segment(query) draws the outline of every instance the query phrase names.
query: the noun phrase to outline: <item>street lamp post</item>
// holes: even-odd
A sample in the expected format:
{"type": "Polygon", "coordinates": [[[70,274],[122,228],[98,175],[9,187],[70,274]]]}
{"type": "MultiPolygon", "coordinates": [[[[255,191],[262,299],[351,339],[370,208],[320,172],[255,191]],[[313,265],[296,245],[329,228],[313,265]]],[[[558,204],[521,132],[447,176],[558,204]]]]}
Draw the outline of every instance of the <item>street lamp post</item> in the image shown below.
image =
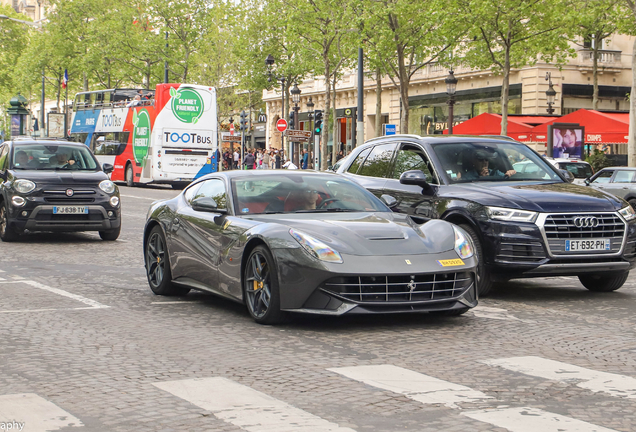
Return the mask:
{"type": "MultiPolygon", "coordinates": [[[[285,84],[286,78],[283,76],[275,76],[272,72],[272,67],[275,61],[272,55],[270,53],[265,60],[266,67],[267,67],[268,80],[270,83],[273,77],[277,80],[281,82],[281,105],[282,103],[281,110],[281,119],[285,119],[285,84]]],[[[284,137],[281,132],[281,151],[284,147],[284,137]]]]}
{"type": "Polygon", "coordinates": [[[449,111],[448,126],[449,134],[453,134],[454,110],[455,99],[456,87],[458,80],[454,75],[454,71],[451,69],[448,76],[445,80],[446,85],[447,89],[447,93],[449,96],[448,103],[449,107],[449,111]]]}
{"type": "Polygon", "coordinates": [[[546,92],[547,104],[548,106],[547,111],[550,115],[554,113],[555,109],[552,107],[555,102],[556,91],[554,89],[551,79],[551,74],[550,72],[546,72],[546,81],[548,81],[549,85],[548,89],[546,92]]]}
{"type": "MultiPolygon", "coordinates": [[[[311,136],[310,141],[310,145],[308,145],[308,152],[312,145],[316,146],[314,142],[315,141],[314,134],[313,122],[314,104],[311,95],[306,105],[308,110],[310,123],[311,136]]],[[[315,168],[314,159],[310,159],[310,164],[312,168],[315,168]]],[[[314,158],[315,158],[317,154],[317,150],[315,147],[313,150],[314,158]]]]}
{"type": "MultiPolygon", "coordinates": [[[[300,97],[301,91],[295,83],[293,88],[290,90],[292,101],[294,104],[293,111],[294,109],[294,127],[298,129],[299,127],[299,112],[300,106],[299,108],[300,97]]],[[[291,143],[290,148],[290,160],[294,161],[297,166],[298,166],[299,155],[295,148],[297,143],[291,143]]]]}

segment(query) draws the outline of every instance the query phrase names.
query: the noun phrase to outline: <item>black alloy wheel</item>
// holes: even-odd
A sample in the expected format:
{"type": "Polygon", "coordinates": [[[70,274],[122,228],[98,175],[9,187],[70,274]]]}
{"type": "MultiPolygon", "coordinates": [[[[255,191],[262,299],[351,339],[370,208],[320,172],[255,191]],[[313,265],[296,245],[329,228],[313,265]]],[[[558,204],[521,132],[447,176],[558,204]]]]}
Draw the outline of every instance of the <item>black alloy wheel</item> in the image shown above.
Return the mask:
{"type": "Polygon", "coordinates": [[[283,321],[286,314],[280,310],[280,301],[277,276],[272,255],[266,247],[259,245],[251,252],[245,266],[243,281],[244,298],[248,311],[254,320],[260,324],[275,324],[283,321]]]}
{"type": "Polygon", "coordinates": [[[483,250],[478,236],[474,229],[470,225],[464,224],[458,225],[470,236],[475,247],[475,254],[478,260],[476,279],[478,294],[481,297],[485,297],[491,292],[493,285],[493,280],[486,270],[484,261],[483,250]]]}
{"type": "Polygon", "coordinates": [[[127,186],[129,187],[133,187],[134,185],[134,175],[133,171],[132,164],[129,163],[126,168],[125,175],[125,181],[127,186]]]}
{"type": "Polygon", "coordinates": [[[18,235],[9,225],[8,214],[8,210],[5,204],[0,204],[0,239],[4,242],[11,242],[17,240],[18,235]]]}
{"type": "Polygon", "coordinates": [[[177,286],[172,283],[169,257],[166,245],[165,237],[160,227],[156,226],[152,230],[148,236],[144,249],[146,273],[151,290],[157,295],[172,296],[186,295],[191,289],[177,286]]]}

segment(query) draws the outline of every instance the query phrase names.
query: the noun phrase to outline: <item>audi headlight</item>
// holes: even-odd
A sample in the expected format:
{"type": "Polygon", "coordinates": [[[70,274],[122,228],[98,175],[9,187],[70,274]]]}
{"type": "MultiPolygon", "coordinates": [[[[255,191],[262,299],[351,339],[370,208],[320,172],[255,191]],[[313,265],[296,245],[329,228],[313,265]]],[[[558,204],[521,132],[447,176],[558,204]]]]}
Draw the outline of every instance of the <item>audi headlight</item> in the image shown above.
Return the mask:
{"type": "Polygon", "coordinates": [[[33,181],[23,179],[19,179],[14,182],[14,187],[17,192],[22,193],[28,193],[35,189],[36,185],[33,181]]]}
{"type": "Polygon", "coordinates": [[[456,252],[460,258],[465,259],[472,257],[474,254],[474,248],[471,240],[466,232],[457,227],[453,226],[453,228],[455,235],[455,244],[454,248],[456,252]]]}
{"type": "Polygon", "coordinates": [[[290,235],[312,256],[320,260],[335,263],[343,263],[343,259],[339,253],[319,240],[313,237],[290,228],[290,235]]]}
{"type": "Polygon", "coordinates": [[[519,222],[527,222],[534,223],[539,213],[535,212],[515,209],[496,207],[486,207],[486,211],[490,219],[519,222]]]}
{"type": "Polygon", "coordinates": [[[636,213],[633,208],[629,205],[619,211],[619,212],[623,218],[627,221],[634,220],[632,219],[636,218],[636,213]]]}
{"type": "Polygon", "coordinates": [[[115,190],[115,185],[112,181],[108,180],[103,180],[105,181],[100,182],[99,187],[100,189],[109,194],[112,194],[115,190]]]}

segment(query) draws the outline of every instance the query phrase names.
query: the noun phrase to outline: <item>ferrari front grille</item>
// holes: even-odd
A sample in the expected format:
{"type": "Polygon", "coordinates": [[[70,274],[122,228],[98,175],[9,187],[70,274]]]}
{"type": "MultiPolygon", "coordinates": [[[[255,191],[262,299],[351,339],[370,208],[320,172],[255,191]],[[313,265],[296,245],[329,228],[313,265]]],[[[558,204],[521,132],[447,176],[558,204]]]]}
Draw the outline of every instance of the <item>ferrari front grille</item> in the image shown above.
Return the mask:
{"type": "Polygon", "coordinates": [[[451,273],[441,273],[406,275],[374,276],[348,276],[332,278],[324,282],[321,287],[325,291],[348,300],[361,303],[392,303],[397,302],[408,303],[441,300],[448,300],[459,296],[471,287],[474,281],[473,272],[453,272],[451,273]]]}

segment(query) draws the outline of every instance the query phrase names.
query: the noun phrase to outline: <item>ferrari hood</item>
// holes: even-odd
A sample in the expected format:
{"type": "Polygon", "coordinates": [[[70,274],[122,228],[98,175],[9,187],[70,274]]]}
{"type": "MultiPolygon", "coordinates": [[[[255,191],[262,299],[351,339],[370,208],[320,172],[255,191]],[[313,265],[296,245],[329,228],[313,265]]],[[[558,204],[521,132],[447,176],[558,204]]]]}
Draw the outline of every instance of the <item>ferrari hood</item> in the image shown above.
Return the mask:
{"type": "Polygon", "coordinates": [[[387,213],[346,213],[320,214],[320,219],[307,219],[307,214],[301,215],[279,215],[276,222],[283,225],[316,238],[343,254],[373,256],[384,255],[429,254],[447,251],[454,248],[454,232],[450,223],[439,220],[433,220],[421,225],[417,225],[405,216],[386,212],[387,213]]]}

